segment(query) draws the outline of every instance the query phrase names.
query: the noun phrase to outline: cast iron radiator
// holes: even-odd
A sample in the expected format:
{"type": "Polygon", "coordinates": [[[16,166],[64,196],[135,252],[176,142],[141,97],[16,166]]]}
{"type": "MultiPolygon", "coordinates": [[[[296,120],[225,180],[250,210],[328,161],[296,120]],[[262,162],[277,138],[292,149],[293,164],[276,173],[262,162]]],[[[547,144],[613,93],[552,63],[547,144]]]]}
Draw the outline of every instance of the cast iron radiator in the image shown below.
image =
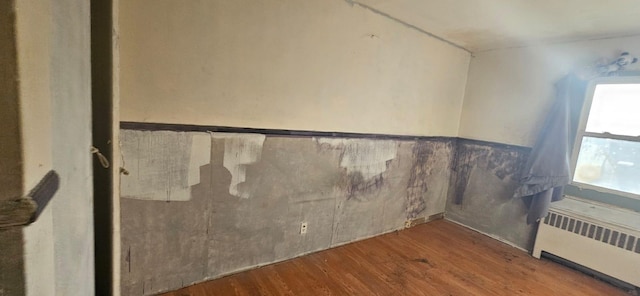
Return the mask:
{"type": "Polygon", "coordinates": [[[636,286],[640,286],[640,213],[575,198],[568,197],[563,200],[552,204],[548,216],[540,222],[532,256],[540,258],[543,251],[610,276],[636,286]]]}

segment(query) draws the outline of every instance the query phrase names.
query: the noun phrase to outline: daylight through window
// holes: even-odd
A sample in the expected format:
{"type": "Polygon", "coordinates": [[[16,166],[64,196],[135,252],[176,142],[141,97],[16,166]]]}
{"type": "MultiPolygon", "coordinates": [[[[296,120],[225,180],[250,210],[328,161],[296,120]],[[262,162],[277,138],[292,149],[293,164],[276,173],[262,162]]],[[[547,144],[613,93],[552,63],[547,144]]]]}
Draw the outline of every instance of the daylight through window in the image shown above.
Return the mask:
{"type": "Polygon", "coordinates": [[[578,186],[636,198],[640,198],[640,81],[633,83],[626,83],[596,84],[592,96],[586,100],[580,129],[577,136],[574,157],[575,170],[573,180],[578,186]]]}

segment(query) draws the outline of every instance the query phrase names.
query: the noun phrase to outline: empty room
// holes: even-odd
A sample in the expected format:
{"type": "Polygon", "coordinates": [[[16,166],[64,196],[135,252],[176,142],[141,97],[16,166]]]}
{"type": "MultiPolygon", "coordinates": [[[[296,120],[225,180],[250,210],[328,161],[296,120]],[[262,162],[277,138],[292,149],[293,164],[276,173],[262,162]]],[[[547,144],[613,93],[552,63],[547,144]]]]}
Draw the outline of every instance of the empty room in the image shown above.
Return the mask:
{"type": "Polygon", "coordinates": [[[640,1],[626,0],[508,1],[358,0],[188,0],[9,0],[0,2],[0,224],[0,296],[25,295],[168,295],[639,295],[640,287],[640,1]]]}

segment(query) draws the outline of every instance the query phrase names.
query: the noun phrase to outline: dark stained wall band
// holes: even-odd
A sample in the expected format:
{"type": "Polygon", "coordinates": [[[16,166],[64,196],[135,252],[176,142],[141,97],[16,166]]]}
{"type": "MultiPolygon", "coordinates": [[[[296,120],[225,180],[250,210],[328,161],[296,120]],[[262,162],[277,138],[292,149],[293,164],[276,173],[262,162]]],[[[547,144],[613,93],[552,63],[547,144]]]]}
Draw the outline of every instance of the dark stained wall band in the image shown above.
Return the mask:
{"type": "Polygon", "coordinates": [[[402,135],[361,133],[339,132],[315,131],[253,128],[218,126],[212,126],[181,124],[134,122],[123,121],[119,124],[121,129],[132,130],[161,131],[203,132],[245,133],[251,133],[278,136],[309,137],[326,137],[349,138],[355,138],[399,140],[411,141],[416,140],[457,140],[472,141],[476,143],[493,147],[497,147],[513,149],[529,149],[531,148],[520,146],[477,140],[472,140],[454,137],[440,136],[424,136],[402,135]]]}

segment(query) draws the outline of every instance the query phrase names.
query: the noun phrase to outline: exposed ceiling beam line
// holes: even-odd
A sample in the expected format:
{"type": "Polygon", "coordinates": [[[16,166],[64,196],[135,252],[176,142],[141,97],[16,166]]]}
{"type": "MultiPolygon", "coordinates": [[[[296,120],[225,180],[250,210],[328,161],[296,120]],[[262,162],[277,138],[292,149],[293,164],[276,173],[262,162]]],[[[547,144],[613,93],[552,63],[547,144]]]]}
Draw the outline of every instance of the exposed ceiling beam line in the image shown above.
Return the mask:
{"type": "Polygon", "coordinates": [[[425,30],[414,25],[392,16],[386,13],[368,5],[352,0],[343,0],[352,6],[356,5],[366,9],[374,13],[389,19],[411,29],[415,30],[430,37],[434,38],[455,47],[465,51],[470,54],[472,53],[470,50],[460,45],[450,41],[432,33],[425,30]]]}

